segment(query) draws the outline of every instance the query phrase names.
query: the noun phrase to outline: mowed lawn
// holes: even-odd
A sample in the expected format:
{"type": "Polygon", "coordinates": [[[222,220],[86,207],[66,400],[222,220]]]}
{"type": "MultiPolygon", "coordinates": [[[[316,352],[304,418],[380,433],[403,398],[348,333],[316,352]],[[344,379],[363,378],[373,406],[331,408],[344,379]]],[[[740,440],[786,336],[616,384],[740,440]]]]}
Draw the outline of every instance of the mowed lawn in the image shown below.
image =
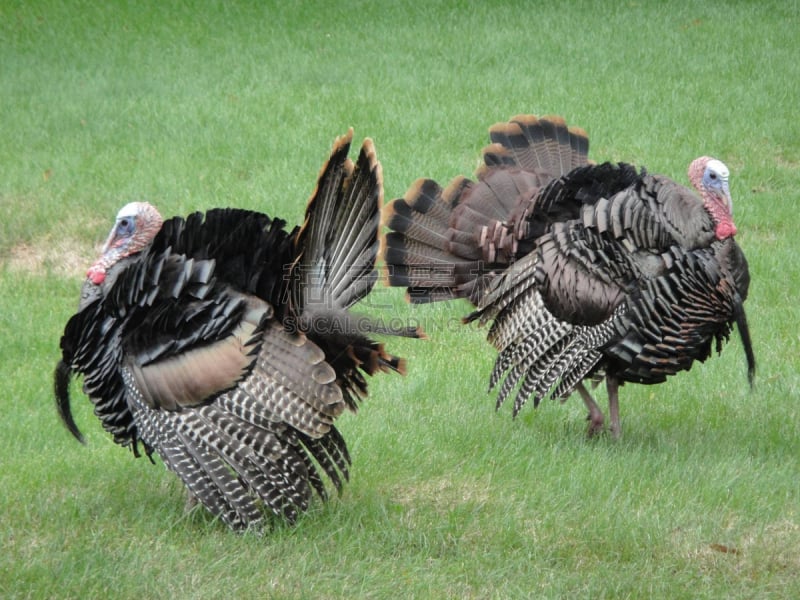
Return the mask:
{"type": "Polygon", "coordinates": [[[800,5],[796,2],[424,2],[290,2],[102,3],[45,1],[0,3],[0,570],[1,598],[793,598],[800,597],[800,314],[797,228],[800,179],[800,5]],[[683,182],[689,161],[706,153],[729,165],[738,240],[749,258],[752,282],[747,309],[758,365],[755,388],[748,389],[745,358],[736,332],[720,354],[659,386],[626,385],[621,391],[622,439],[585,439],[585,412],[578,398],[525,407],[516,420],[485,391],[494,356],[482,330],[459,325],[467,304],[410,308],[399,290],[377,288],[364,309],[386,317],[422,323],[430,340],[386,340],[389,349],[408,358],[408,375],[376,377],[361,410],[338,421],[353,456],[352,478],[340,497],[316,505],[293,529],[279,524],[263,536],[233,534],[201,510],[186,512],[183,488],[171,473],[112,444],[76,383],[72,389],[77,422],[88,439],[83,447],[59,424],[51,384],[62,328],[76,307],[83,275],[122,204],[147,198],[167,216],[220,206],[252,208],[298,223],[333,139],[353,125],[356,139],[372,136],[384,169],[386,200],[402,195],[415,178],[472,175],[491,124],[519,113],[559,114],[590,132],[592,159],[630,161],[683,182]]]}

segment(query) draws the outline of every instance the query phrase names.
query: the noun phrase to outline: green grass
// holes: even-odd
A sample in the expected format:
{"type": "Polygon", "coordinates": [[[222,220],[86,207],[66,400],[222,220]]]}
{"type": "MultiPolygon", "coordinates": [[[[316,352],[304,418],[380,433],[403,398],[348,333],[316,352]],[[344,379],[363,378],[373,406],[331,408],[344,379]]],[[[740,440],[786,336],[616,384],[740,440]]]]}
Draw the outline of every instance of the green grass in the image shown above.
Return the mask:
{"type": "Polygon", "coordinates": [[[746,598],[800,596],[800,360],[797,241],[797,192],[800,179],[800,39],[797,35],[798,2],[566,2],[537,6],[525,2],[269,3],[98,3],[45,1],[0,4],[0,403],[0,593],[4,598],[417,597],[595,597],[746,598]],[[279,525],[265,537],[232,534],[201,511],[185,513],[182,487],[169,472],[114,446],[75,387],[76,417],[89,442],[80,447],[56,421],[51,382],[61,330],[76,305],[81,278],[119,207],[132,199],[149,198],[167,215],[226,205],[259,209],[297,223],[332,140],[352,125],[357,138],[373,136],[384,168],[386,200],[400,195],[417,176],[447,179],[474,171],[490,124],[521,112],[558,113],[590,131],[593,158],[631,161],[682,180],[689,161],[702,153],[721,157],[731,168],[738,238],[749,259],[753,282],[747,306],[759,366],[756,388],[747,390],[744,357],[736,334],[721,354],[660,386],[622,388],[623,439],[585,440],[585,414],[578,400],[525,408],[515,421],[484,392],[494,353],[477,329],[455,326],[466,305],[409,308],[398,290],[376,289],[371,309],[421,321],[430,332],[430,341],[389,340],[390,350],[409,358],[409,376],[376,378],[362,410],[339,421],[354,458],[353,476],[340,498],[315,506],[294,528],[279,525]]]}

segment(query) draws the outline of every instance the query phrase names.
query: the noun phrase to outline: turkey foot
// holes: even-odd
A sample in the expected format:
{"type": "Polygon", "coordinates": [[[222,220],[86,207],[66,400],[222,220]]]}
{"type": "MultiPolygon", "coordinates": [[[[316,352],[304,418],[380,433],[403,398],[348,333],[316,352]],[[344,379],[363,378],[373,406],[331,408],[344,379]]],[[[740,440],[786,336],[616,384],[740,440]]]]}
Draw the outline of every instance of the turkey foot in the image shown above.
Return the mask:
{"type": "Polygon", "coordinates": [[[589,412],[587,419],[589,422],[589,427],[586,435],[591,438],[602,432],[604,424],[604,415],[582,382],[576,385],[576,389],[583,400],[585,405],[589,412]]]}

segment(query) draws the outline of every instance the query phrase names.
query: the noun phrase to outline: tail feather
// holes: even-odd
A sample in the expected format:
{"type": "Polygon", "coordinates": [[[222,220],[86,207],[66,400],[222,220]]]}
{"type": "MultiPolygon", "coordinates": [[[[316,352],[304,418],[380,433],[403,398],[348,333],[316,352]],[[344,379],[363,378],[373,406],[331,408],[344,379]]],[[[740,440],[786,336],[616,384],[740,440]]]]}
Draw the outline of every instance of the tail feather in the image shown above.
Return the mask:
{"type": "Polygon", "coordinates": [[[388,204],[384,213],[384,224],[393,230],[384,237],[382,254],[386,264],[385,281],[388,285],[408,288],[413,302],[425,302],[437,299],[440,292],[452,299],[460,286],[470,283],[480,271],[481,265],[474,254],[460,255],[452,251],[455,244],[452,236],[460,234],[450,227],[454,208],[460,199],[460,195],[470,182],[463,178],[457,178],[444,190],[433,180],[421,179],[414,183],[403,198],[399,198],[388,204]]]}
{"type": "Polygon", "coordinates": [[[365,139],[355,166],[348,156],[353,133],[351,128],[347,134],[336,139],[330,158],[322,168],[317,185],[308,204],[305,221],[296,236],[297,258],[292,270],[292,296],[299,313],[312,303],[323,304],[330,308],[347,308],[368,294],[375,282],[374,263],[378,248],[378,228],[382,198],[382,172],[371,140],[365,139]]]}
{"type": "Polygon", "coordinates": [[[378,279],[378,274],[374,267],[374,258],[368,262],[363,262],[353,265],[354,277],[353,281],[340,280],[338,284],[332,286],[332,291],[334,296],[340,299],[341,304],[347,306],[351,306],[369,294],[372,290],[378,279]]]}
{"type": "Polygon", "coordinates": [[[540,119],[547,140],[546,144],[549,151],[550,162],[549,171],[554,174],[564,174],[571,170],[569,158],[571,147],[569,143],[569,133],[567,129],[565,121],[561,118],[540,119]]]}
{"type": "Polygon", "coordinates": [[[484,165],[478,169],[477,173],[480,180],[480,174],[488,172],[495,169],[504,169],[518,166],[518,158],[509,148],[498,142],[488,144],[482,151],[483,155],[484,165]]]}
{"type": "MultiPolygon", "coordinates": [[[[345,310],[369,294],[378,278],[375,263],[380,245],[379,230],[383,188],[382,170],[372,141],[366,138],[355,165],[347,157],[352,137],[352,128],[346,135],[337,139],[329,159],[322,168],[317,186],[309,201],[305,221],[297,235],[298,257],[292,269],[292,295],[297,313],[308,327],[314,327],[314,317],[327,316],[340,320],[345,310]]],[[[434,182],[432,189],[421,179],[418,192],[410,207],[399,201],[384,212],[385,218],[391,219],[396,229],[414,228],[414,235],[421,237],[427,235],[419,220],[410,218],[411,213],[417,209],[436,215],[435,203],[439,190],[434,182]]],[[[397,246],[387,251],[402,253],[402,260],[413,265],[415,248],[397,246]]],[[[411,335],[407,329],[384,332],[399,335],[411,335]]],[[[433,217],[428,224],[434,229],[437,222],[433,217]]],[[[445,214],[447,209],[437,209],[445,214]]],[[[417,330],[413,337],[420,337],[417,330]]]]}
{"type": "Polygon", "coordinates": [[[490,129],[490,138],[493,144],[484,149],[484,161],[487,168],[501,165],[507,167],[514,166],[530,172],[547,173],[550,178],[558,177],[567,173],[576,167],[587,163],[589,145],[588,136],[584,130],[576,127],[567,127],[565,120],[559,116],[545,116],[538,118],[532,115],[517,115],[506,122],[493,125],[490,129]]]}
{"type": "MultiPolygon", "coordinates": [[[[480,266],[474,261],[475,256],[454,254],[451,250],[452,232],[450,224],[454,204],[445,198],[445,191],[433,180],[420,179],[412,185],[404,197],[391,202],[384,212],[384,224],[394,230],[383,238],[383,256],[387,266],[387,278],[390,285],[396,286],[453,287],[462,282],[456,275],[470,273],[480,266]]],[[[452,195],[454,187],[450,186],[447,193],[452,195]]],[[[457,195],[452,199],[458,201],[457,195]]]]}
{"type": "Polygon", "coordinates": [[[389,286],[406,287],[411,301],[416,303],[458,298],[471,298],[482,285],[480,278],[494,268],[492,257],[485,256],[482,239],[486,239],[489,224],[506,218],[509,208],[503,204],[502,196],[497,195],[489,188],[482,189],[477,197],[472,194],[477,188],[473,182],[461,177],[455,179],[444,189],[431,180],[418,180],[408,191],[405,197],[396,199],[386,207],[384,222],[391,230],[383,239],[382,255],[386,263],[385,281],[389,286]]]}
{"type": "MultiPolygon", "coordinates": [[[[341,391],[341,405],[356,411],[357,400],[365,396],[367,386],[363,373],[370,375],[380,370],[404,371],[403,359],[387,354],[381,345],[368,338],[368,334],[377,332],[414,337],[421,337],[418,328],[373,328],[370,321],[350,314],[347,309],[370,293],[378,277],[375,265],[380,244],[379,231],[383,189],[382,171],[371,139],[365,139],[355,164],[347,158],[352,136],[352,129],[335,142],[330,158],[322,168],[317,186],[308,203],[305,220],[296,237],[297,257],[292,267],[290,288],[293,307],[292,323],[284,324],[303,333],[322,351],[327,362],[336,374],[335,383],[341,391]]],[[[403,214],[398,214],[398,228],[402,220],[403,214]]]]}
{"type": "Polygon", "coordinates": [[[399,198],[388,204],[384,211],[384,224],[391,229],[435,248],[443,249],[447,248],[447,234],[449,218],[453,208],[444,200],[442,188],[434,181],[429,179],[418,179],[409,189],[403,198],[399,198]]]}
{"type": "Polygon", "coordinates": [[[584,164],[591,164],[592,161],[588,161],[589,145],[588,133],[584,129],[574,126],[569,128],[571,153],[571,167],[575,168],[584,164]]]}
{"type": "Polygon", "coordinates": [[[406,237],[396,232],[390,232],[385,239],[384,259],[392,266],[396,265],[409,267],[414,266],[420,267],[420,274],[425,273],[425,266],[431,273],[439,273],[458,270],[465,273],[481,264],[477,260],[455,256],[444,249],[429,245],[423,241],[406,237]]]}
{"type": "Polygon", "coordinates": [[[518,115],[507,122],[494,124],[490,129],[490,139],[493,143],[497,143],[508,149],[514,157],[516,165],[524,169],[532,171],[552,172],[554,163],[553,148],[557,150],[559,139],[554,139],[551,144],[550,137],[557,134],[553,123],[545,119],[538,119],[533,116],[518,115]]]}
{"type": "Polygon", "coordinates": [[[552,116],[539,118],[528,115],[519,115],[506,122],[493,125],[489,130],[490,144],[483,151],[483,164],[476,172],[477,182],[458,176],[443,190],[435,181],[423,179],[414,183],[403,197],[395,200],[387,206],[384,224],[393,232],[386,236],[382,250],[389,272],[385,280],[388,285],[406,287],[412,302],[424,302],[458,298],[479,302],[487,280],[533,249],[526,218],[542,187],[578,166],[588,164],[588,138],[584,130],[568,127],[561,117],[552,116]],[[426,277],[425,268],[440,275],[449,269],[453,276],[426,277]]]}
{"type": "Polygon", "coordinates": [[[376,279],[375,261],[379,247],[378,231],[380,220],[380,211],[383,201],[383,187],[382,172],[372,141],[368,138],[363,144],[354,167],[350,167],[350,173],[343,183],[342,195],[344,199],[343,203],[347,210],[340,210],[332,228],[335,233],[333,239],[335,243],[330,256],[331,280],[335,298],[340,299],[339,305],[346,308],[365,296],[372,288],[376,279]],[[348,284],[358,290],[356,293],[348,292],[348,284]],[[368,280],[371,284],[366,287],[362,284],[368,280]]]}

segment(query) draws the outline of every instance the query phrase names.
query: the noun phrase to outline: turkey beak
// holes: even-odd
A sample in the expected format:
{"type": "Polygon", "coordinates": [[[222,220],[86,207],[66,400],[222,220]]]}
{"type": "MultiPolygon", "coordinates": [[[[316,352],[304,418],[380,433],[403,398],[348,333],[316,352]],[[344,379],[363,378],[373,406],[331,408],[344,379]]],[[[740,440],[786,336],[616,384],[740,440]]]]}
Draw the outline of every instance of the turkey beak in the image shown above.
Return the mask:
{"type": "Polygon", "coordinates": [[[105,254],[112,246],[116,238],[116,225],[111,231],[104,244],[101,250],[101,254],[105,254]]]}

